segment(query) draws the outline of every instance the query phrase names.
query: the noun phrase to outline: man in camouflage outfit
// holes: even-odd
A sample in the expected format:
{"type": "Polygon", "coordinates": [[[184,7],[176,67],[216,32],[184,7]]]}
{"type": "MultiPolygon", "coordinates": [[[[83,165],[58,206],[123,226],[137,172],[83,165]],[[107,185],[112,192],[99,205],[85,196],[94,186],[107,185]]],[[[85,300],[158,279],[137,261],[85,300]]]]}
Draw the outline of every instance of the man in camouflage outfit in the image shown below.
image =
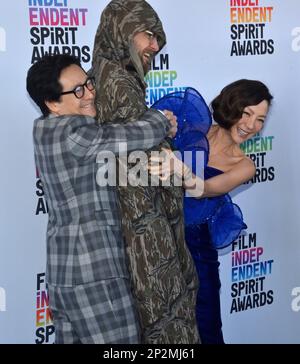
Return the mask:
{"type": "MultiPolygon", "coordinates": [[[[196,296],[198,285],[197,274],[191,257],[185,243],[183,217],[183,193],[181,187],[134,187],[129,185],[125,187],[118,187],[123,230],[129,261],[129,267],[132,277],[133,291],[140,317],[144,343],[167,344],[191,344],[200,342],[195,315],[196,296]]],[[[96,79],[96,88],[97,92],[96,103],[99,121],[110,122],[124,120],[133,122],[146,111],[144,77],[154,56],[165,45],[165,35],[160,19],[151,6],[145,0],[112,0],[103,11],[95,39],[93,55],[92,72],[96,79]]]]}

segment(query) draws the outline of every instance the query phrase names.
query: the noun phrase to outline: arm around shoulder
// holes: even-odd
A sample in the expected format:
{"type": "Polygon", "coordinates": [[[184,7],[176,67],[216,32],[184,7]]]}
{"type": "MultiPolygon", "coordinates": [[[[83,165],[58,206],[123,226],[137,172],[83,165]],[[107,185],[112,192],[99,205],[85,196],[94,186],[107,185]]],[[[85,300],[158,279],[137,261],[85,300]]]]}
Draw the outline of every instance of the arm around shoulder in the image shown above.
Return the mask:
{"type": "Polygon", "coordinates": [[[139,120],[129,123],[106,123],[97,125],[92,118],[81,116],[77,118],[81,120],[80,124],[72,128],[68,136],[68,142],[69,148],[74,157],[83,161],[96,158],[97,153],[104,151],[113,153],[117,155],[135,150],[146,150],[160,143],[166,136],[170,128],[170,124],[166,116],[156,110],[150,109],[143,114],[139,120]],[[120,144],[126,145],[126,148],[120,148],[120,144]]]}
{"type": "Polygon", "coordinates": [[[136,121],[125,124],[121,124],[124,128],[127,135],[127,144],[128,151],[139,149],[146,150],[154,146],[159,144],[167,135],[169,131],[171,126],[169,121],[166,116],[162,113],[154,109],[149,109],[136,121]]]}

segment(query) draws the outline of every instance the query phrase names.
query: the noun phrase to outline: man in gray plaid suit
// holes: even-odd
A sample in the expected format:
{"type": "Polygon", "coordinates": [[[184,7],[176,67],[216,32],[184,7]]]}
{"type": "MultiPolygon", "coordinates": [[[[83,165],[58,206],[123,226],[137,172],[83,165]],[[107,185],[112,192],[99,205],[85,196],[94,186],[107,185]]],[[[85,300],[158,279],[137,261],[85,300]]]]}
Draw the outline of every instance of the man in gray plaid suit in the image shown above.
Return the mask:
{"type": "Polygon", "coordinates": [[[94,104],[95,86],[93,78],[88,77],[77,58],[66,55],[45,56],[30,68],[27,75],[27,91],[44,114],[34,122],[33,132],[35,159],[43,185],[49,209],[49,217],[47,231],[47,278],[50,306],[53,316],[56,333],[56,343],[140,343],[139,325],[130,287],[125,250],[121,229],[118,200],[115,186],[100,187],[96,180],[97,170],[97,154],[104,151],[120,155],[119,143],[127,143],[127,151],[139,149],[145,150],[159,143],[168,135],[174,136],[177,126],[176,119],[172,113],[149,110],[136,123],[118,124],[96,124],[94,119],[96,112],[94,104]]]}

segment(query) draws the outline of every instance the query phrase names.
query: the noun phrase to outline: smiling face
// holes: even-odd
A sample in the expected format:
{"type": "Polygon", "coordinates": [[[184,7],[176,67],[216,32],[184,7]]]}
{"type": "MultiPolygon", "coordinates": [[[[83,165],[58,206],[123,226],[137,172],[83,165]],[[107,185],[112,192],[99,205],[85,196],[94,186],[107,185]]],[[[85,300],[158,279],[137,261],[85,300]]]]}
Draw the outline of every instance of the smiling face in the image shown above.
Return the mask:
{"type": "Polygon", "coordinates": [[[243,111],[242,117],[238,121],[238,122],[231,127],[230,132],[231,136],[235,143],[240,144],[252,137],[262,129],[264,122],[268,112],[269,106],[268,101],[264,100],[258,104],[245,107],[243,111]]]}
{"type": "MultiPolygon", "coordinates": [[[[96,116],[96,110],[94,104],[95,94],[95,90],[90,91],[87,87],[84,87],[84,94],[82,98],[78,98],[72,93],[61,96],[59,101],[55,101],[47,102],[47,106],[51,112],[56,115],[82,115],[94,117],[96,116]]],[[[62,92],[70,91],[76,88],[76,87],[85,83],[87,79],[87,76],[83,69],[77,65],[73,64],[66,68],[62,71],[60,76],[59,81],[62,87],[62,92]]]]}
{"type": "Polygon", "coordinates": [[[154,57],[159,50],[159,46],[158,43],[157,38],[152,32],[148,31],[143,31],[145,32],[140,32],[134,35],[133,39],[133,43],[138,54],[142,62],[143,68],[145,73],[149,72],[151,62],[154,57]]]}

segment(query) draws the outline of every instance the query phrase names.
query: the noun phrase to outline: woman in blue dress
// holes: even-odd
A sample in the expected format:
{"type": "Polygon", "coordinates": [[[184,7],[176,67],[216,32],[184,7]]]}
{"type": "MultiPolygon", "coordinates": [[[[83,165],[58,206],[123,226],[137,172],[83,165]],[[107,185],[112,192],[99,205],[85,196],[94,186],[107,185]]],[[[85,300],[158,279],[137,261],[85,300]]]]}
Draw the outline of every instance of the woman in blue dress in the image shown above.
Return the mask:
{"type": "Polygon", "coordinates": [[[200,282],[198,291],[196,311],[198,327],[202,343],[207,344],[224,344],[223,340],[220,301],[220,286],[218,254],[217,249],[223,248],[229,245],[237,238],[241,231],[247,227],[244,223],[242,214],[238,206],[232,202],[228,192],[249,180],[254,176],[256,168],[253,162],[244,154],[239,145],[261,131],[273,97],[266,86],[260,81],[241,79],[226,86],[212,102],[210,111],[201,96],[196,90],[189,88],[184,92],[179,92],[168,95],[158,101],[153,107],[172,110],[178,119],[178,132],[174,142],[174,147],[181,152],[180,158],[176,158],[176,153],[166,149],[164,158],[152,158],[150,170],[153,175],[159,175],[161,180],[167,180],[172,174],[182,179],[186,194],[184,204],[186,241],[195,262],[200,282]],[[196,154],[200,151],[204,156],[204,167],[200,176],[197,170],[196,154]],[[192,154],[191,162],[188,167],[185,155],[188,150],[192,154]],[[211,120],[211,113],[215,122],[213,126],[211,120]]]}

